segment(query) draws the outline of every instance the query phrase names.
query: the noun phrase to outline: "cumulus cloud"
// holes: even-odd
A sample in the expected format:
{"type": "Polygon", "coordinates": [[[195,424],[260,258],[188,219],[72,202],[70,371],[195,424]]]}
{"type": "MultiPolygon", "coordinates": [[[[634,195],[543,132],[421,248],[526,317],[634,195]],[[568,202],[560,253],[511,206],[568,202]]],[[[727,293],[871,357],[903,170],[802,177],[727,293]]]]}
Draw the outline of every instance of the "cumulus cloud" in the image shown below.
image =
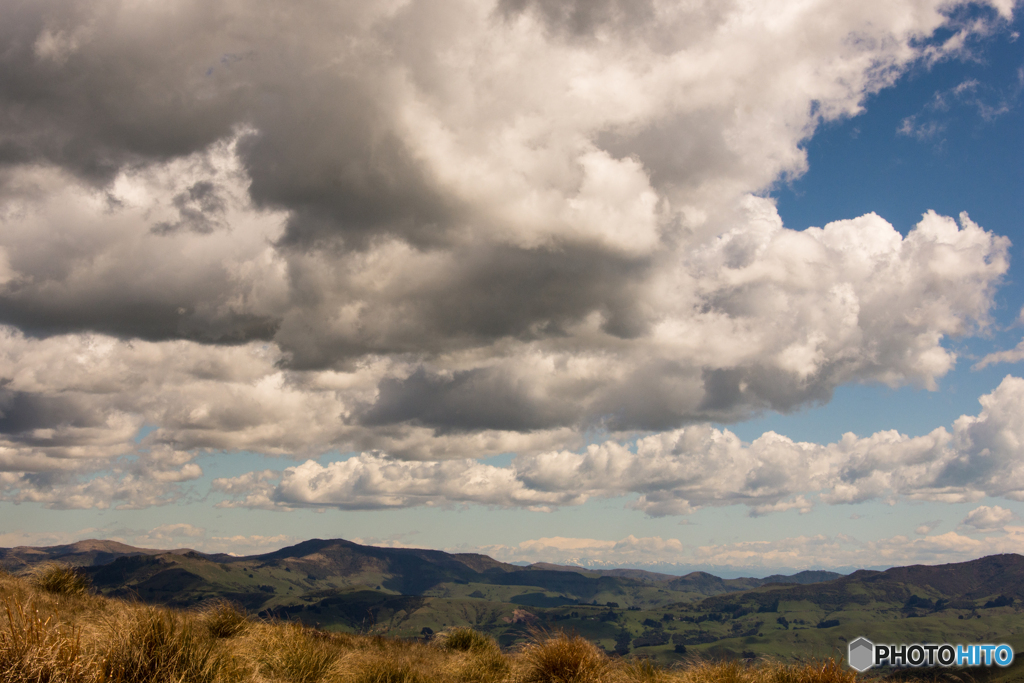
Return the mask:
{"type": "MultiPolygon", "coordinates": [[[[324,465],[312,460],[280,472],[264,471],[215,480],[213,488],[227,495],[220,505],[278,509],[334,507],[345,509],[376,509],[463,504],[548,510],[560,506],[580,504],[593,497],[630,497],[629,506],[653,516],[684,515],[706,506],[745,505],[753,516],[796,510],[807,513],[816,502],[833,505],[879,500],[893,502],[903,499],[957,502],[977,500],[986,496],[1024,500],[1024,469],[1020,466],[1021,419],[1024,414],[1024,380],[1009,375],[992,393],[981,397],[982,411],[976,416],[962,416],[948,429],[941,427],[922,437],[910,437],[889,430],[861,438],[849,432],[838,442],[826,445],[798,442],[770,431],[748,444],[729,431],[702,424],[639,438],[633,448],[613,440],[588,446],[583,452],[561,451],[520,454],[505,468],[470,459],[412,463],[369,452],[324,465]]],[[[964,523],[974,524],[1007,511],[981,507],[964,523]]],[[[930,532],[933,522],[918,529],[923,535],[930,532]]]]}
{"type": "Polygon", "coordinates": [[[548,510],[551,506],[582,502],[586,498],[575,492],[545,492],[532,489],[517,478],[514,470],[487,465],[474,460],[431,462],[397,461],[373,454],[363,454],[344,461],[331,463],[325,466],[311,460],[301,465],[286,469],[277,484],[271,484],[272,473],[255,473],[233,478],[215,479],[214,489],[225,493],[245,496],[241,501],[220,503],[220,505],[271,508],[304,506],[349,509],[383,509],[466,502],[509,507],[516,506],[548,510]]]}
{"type": "MultiPolygon", "coordinates": [[[[929,387],[952,366],[956,357],[940,344],[943,334],[961,334],[985,320],[991,289],[1005,269],[1005,243],[962,217],[962,227],[931,213],[904,239],[876,215],[797,233],[782,227],[774,210],[762,200],[750,200],[763,217],[746,229],[733,231],[689,257],[707,274],[700,285],[707,310],[658,322],[643,339],[617,341],[617,349],[579,348],[569,335],[548,343],[506,341],[499,357],[482,359],[478,350],[445,356],[462,369],[443,369],[404,357],[375,356],[340,370],[303,371],[287,368],[287,355],[274,344],[211,346],[187,341],[127,342],[103,335],[60,335],[37,340],[8,327],[3,334],[3,432],[14,444],[37,447],[35,454],[110,456],[123,449],[142,423],[160,425],[149,441],[184,449],[249,449],[270,452],[376,449],[395,456],[424,459],[540,449],[557,444],[573,445],[580,427],[599,424],[616,431],[670,428],[700,419],[737,419],[757,408],[791,409],[806,402],[827,400],[833,388],[846,381],[869,378],[896,384],[909,380],[929,387]],[[891,305],[892,290],[901,289],[903,309],[891,305]]],[[[590,318],[572,332],[583,337],[603,338],[600,316],[590,318]]]]}
{"type": "MultiPolygon", "coordinates": [[[[345,462],[304,465],[217,483],[230,505],[387,507],[458,502],[548,508],[600,495],[638,494],[640,509],[662,515],[739,499],[758,514],[811,507],[809,492],[772,468],[811,459],[815,448],[770,437],[741,447],[730,434],[692,425],[827,401],[837,386],[858,380],[932,387],[957,361],[943,341],[983,330],[1007,261],[1008,242],[960,215],[959,222],[928,212],[905,236],[874,213],[797,232],[783,225],[767,192],[807,168],[803,143],[821,123],[858,113],[864,100],[914,65],[968,53],[974,40],[1003,27],[1013,8],[1000,0],[965,24],[947,1],[742,6],[718,3],[418,0],[401,3],[313,3],[283,16],[266,3],[180,2],[168,7],[111,0],[45,0],[11,6],[0,29],[0,391],[0,468],[6,498],[64,506],[142,506],[170,502],[201,474],[197,454],[230,449],[314,459],[329,450],[363,453],[345,462]],[[626,449],[571,455],[594,429],[622,439],[657,430],[643,457],[660,488],[634,481],[610,488],[580,472],[581,485],[558,483],[577,457],[627,462],[626,449]],[[681,440],[693,446],[708,476],[697,477],[673,450],[681,440]],[[508,452],[520,454],[514,471],[465,460],[508,452]],[[718,455],[749,471],[742,483],[722,483],[718,455]],[[157,427],[138,445],[133,438],[144,425],[157,427]]],[[[828,468],[813,480],[833,502],[922,490],[885,469],[872,481],[828,468]]],[[[826,465],[882,445],[818,447],[826,465]]]]}
{"type": "Polygon", "coordinates": [[[93,467],[111,473],[95,476],[75,477],[73,471],[57,470],[42,472],[0,472],[0,479],[5,489],[3,498],[17,503],[28,502],[42,503],[53,509],[108,508],[112,505],[119,509],[138,509],[175,502],[182,496],[181,484],[198,479],[203,473],[201,467],[192,461],[196,454],[171,450],[166,448],[157,448],[152,451],[136,453],[113,462],[94,463],[93,467]]]}
{"type": "Polygon", "coordinates": [[[1004,527],[1009,523],[1017,519],[1017,515],[1010,510],[997,506],[980,506],[968,514],[961,523],[979,530],[987,530],[1000,529],[1004,527]]]}

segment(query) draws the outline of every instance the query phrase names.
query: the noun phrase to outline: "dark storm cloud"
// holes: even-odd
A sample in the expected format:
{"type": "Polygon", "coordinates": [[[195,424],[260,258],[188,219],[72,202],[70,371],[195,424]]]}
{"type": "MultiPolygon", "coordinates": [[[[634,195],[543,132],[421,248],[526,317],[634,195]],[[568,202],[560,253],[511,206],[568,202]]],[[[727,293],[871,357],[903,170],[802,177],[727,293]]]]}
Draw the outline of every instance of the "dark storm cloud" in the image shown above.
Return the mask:
{"type": "Polygon", "coordinates": [[[245,136],[238,147],[252,181],[249,192],[256,204],[292,211],[281,244],[290,248],[316,249],[339,242],[347,247],[363,248],[370,240],[393,234],[425,247],[440,240],[457,217],[457,203],[446,197],[433,183],[428,170],[412,157],[404,142],[388,129],[387,114],[367,90],[374,86],[359,81],[330,78],[321,83],[309,83],[307,96],[295,97],[294,92],[262,109],[252,120],[261,132],[245,136]]]}
{"type": "MultiPolygon", "coordinates": [[[[698,407],[707,420],[719,420],[728,415],[736,405],[743,404],[785,412],[810,403],[826,403],[831,397],[831,383],[826,379],[811,383],[803,382],[778,368],[762,367],[704,370],[702,380],[705,394],[698,407]]],[[[830,374],[827,368],[822,374],[826,377],[830,374]]]]}
{"type": "MultiPolygon", "coordinates": [[[[114,1],[69,4],[56,1],[6,3],[0,45],[0,164],[53,163],[101,186],[124,168],[183,156],[203,149],[241,126],[254,126],[258,131],[245,136],[239,150],[251,181],[251,197],[257,204],[293,211],[283,243],[309,245],[334,237],[356,247],[375,235],[394,233],[427,244],[444,234],[458,207],[434,185],[429,172],[411,154],[393,128],[393,84],[388,82],[385,49],[357,58],[376,62],[363,69],[358,63],[339,69],[329,66],[333,58],[320,40],[288,41],[288,30],[328,35],[327,25],[345,21],[345,8],[323,7],[325,26],[318,28],[292,18],[275,33],[274,26],[223,2],[178,4],[164,8],[124,8],[114,1]]],[[[157,233],[186,229],[208,232],[212,225],[186,208],[180,222],[159,224],[157,233]]]]}
{"type": "Polygon", "coordinates": [[[90,406],[87,401],[79,397],[49,396],[0,389],[0,433],[28,446],[58,446],[73,443],[73,438],[54,439],[52,435],[39,435],[38,430],[97,428],[104,426],[106,419],[103,410],[96,406],[90,406]]]}
{"type": "Polygon", "coordinates": [[[502,248],[480,254],[454,275],[447,292],[425,293],[420,308],[425,312],[423,324],[435,324],[442,335],[458,337],[464,335],[495,339],[510,336],[526,340],[551,336],[563,336],[567,326],[596,311],[603,315],[602,329],[612,335],[623,338],[635,338],[645,332],[646,322],[638,302],[638,289],[649,272],[650,260],[627,257],[597,249],[568,245],[563,248],[529,249],[502,248]]]}
{"type": "Polygon", "coordinates": [[[486,429],[520,431],[547,429],[562,426],[600,428],[615,432],[671,430],[682,425],[708,421],[727,423],[744,419],[757,410],[789,411],[808,403],[823,403],[831,397],[828,383],[799,383],[786,373],[770,367],[692,370],[677,363],[646,361],[616,382],[592,383],[555,394],[537,392],[541,378],[510,372],[508,368],[471,370],[443,376],[420,368],[405,380],[389,379],[380,383],[377,402],[360,412],[358,421],[366,427],[406,423],[433,428],[438,434],[486,429]]]}
{"type": "MultiPolygon", "coordinates": [[[[601,330],[622,340],[639,337],[647,329],[649,310],[636,302],[652,267],[649,259],[619,255],[593,248],[568,245],[564,247],[524,249],[507,246],[438,252],[443,259],[443,277],[384,291],[360,291],[359,286],[346,277],[345,269],[327,268],[321,259],[309,260],[300,252],[289,260],[294,304],[275,339],[290,352],[289,368],[321,368],[341,358],[377,354],[424,352],[434,354],[450,350],[491,344],[507,338],[524,342],[565,339],[571,345],[569,328],[594,312],[602,316],[601,330]],[[364,299],[368,305],[357,324],[334,329],[323,323],[337,308],[353,300],[364,299]],[[318,334],[309,334],[311,322],[318,328],[318,334]]],[[[418,262],[409,263],[408,281],[416,283],[418,262]]]]}
{"type": "Polygon", "coordinates": [[[173,198],[172,203],[179,213],[179,219],[174,222],[165,221],[157,224],[151,228],[152,232],[163,235],[183,230],[187,230],[201,234],[207,234],[219,227],[223,227],[223,217],[226,207],[225,202],[214,183],[208,180],[197,182],[173,198]]]}
{"type": "Polygon", "coordinates": [[[280,324],[279,319],[242,312],[211,309],[203,300],[203,284],[212,287],[218,283],[209,281],[197,283],[189,290],[159,294],[149,291],[134,291],[132,282],[124,282],[122,291],[115,286],[110,297],[96,297],[97,292],[75,291],[69,282],[53,281],[48,289],[49,297],[39,297],[38,289],[23,292],[17,285],[10,287],[6,295],[0,297],[0,320],[16,326],[33,336],[46,336],[88,330],[109,334],[116,337],[151,340],[188,339],[204,343],[235,344],[255,339],[272,340],[280,324]]]}
{"type": "Polygon", "coordinates": [[[761,410],[789,411],[809,403],[823,403],[831,397],[830,381],[800,382],[790,374],[769,366],[694,369],[681,364],[662,361],[647,361],[597,400],[593,412],[601,416],[601,425],[611,431],[651,431],[670,430],[682,425],[708,421],[728,424],[749,418],[752,413],[761,410]]]}
{"type": "Polygon", "coordinates": [[[433,428],[440,434],[487,429],[522,431],[551,428],[578,420],[579,408],[565,402],[538,400],[530,395],[531,387],[511,382],[499,372],[480,370],[458,372],[449,378],[429,374],[421,368],[404,380],[385,380],[380,383],[378,401],[361,416],[360,421],[364,426],[378,426],[406,422],[433,428]]]}
{"type": "Polygon", "coordinates": [[[126,12],[119,2],[72,3],[61,0],[14,0],[4,3],[4,18],[0,31],[0,162],[11,164],[46,162],[57,164],[98,185],[111,180],[124,165],[174,157],[194,152],[229,134],[239,121],[249,83],[235,73],[230,79],[204,73],[227,45],[210,39],[226,20],[222,3],[184,3],[159,9],[152,7],[126,12]]]}

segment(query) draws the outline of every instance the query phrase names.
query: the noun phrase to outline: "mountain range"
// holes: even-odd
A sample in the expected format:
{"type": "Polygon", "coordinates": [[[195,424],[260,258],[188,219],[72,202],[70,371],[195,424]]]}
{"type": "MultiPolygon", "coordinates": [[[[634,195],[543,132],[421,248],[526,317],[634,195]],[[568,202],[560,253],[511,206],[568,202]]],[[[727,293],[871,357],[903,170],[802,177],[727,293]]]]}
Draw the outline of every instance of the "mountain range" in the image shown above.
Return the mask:
{"type": "Polygon", "coordinates": [[[101,594],[184,608],[212,599],[228,599],[261,616],[294,620],[327,629],[381,633],[399,637],[419,637],[452,626],[469,626],[493,635],[503,646],[515,643],[535,627],[571,629],[619,653],[635,650],[666,661],[690,652],[718,656],[803,656],[843,651],[846,642],[861,635],[883,642],[934,642],[939,635],[947,642],[1015,642],[1024,647],[1024,620],[1020,619],[1024,593],[1024,557],[1008,553],[950,565],[897,567],[882,571],[860,570],[847,575],[817,570],[758,578],[725,579],[700,571],[678,576],[635,569],[598,570],[543,563],[522,567],[501,562],[484,555],[418,549],[365,546],[339,539],[312,539],[271,553],[242,557],[184,549],[166,550],[138,548],[111,541],[90,540],[61,546],[0,549],[0,566],[21,573],[42,562],[61,561],[81,567],[101,594]]]}
{"type": "MultiPolygon", "coordinates": [[[[723,579],[701,571],[679,577],[636,569],[592,570],[578,567],[539,563],[524,567],[501,562],[484,555],[420,549],[366,546],[339,539],[329,540],[313,539],[269,553],[242,557],[223,554],[208,554],[189,549],[161,550],[138,548],[114,541],[87,540],[61,546],[0,548],[0,565],[14,572],[45,561],[59,561],[85,568],[101,591],[119,592],[144,583],[149,586],[174,576],[176,585],[185,582],[194,591],[200,591],[205,582],[209,591],[223,590],[225,582],[221,575],[214,580],[204,579],[204,572],[192,573],[185,565],[208,563],[249,570],[283,570],[306,578],[293,580],[294,586],[313,587],[318,580],[329,580],[349,588],[357,587],[420,596],[446,583],[480,583],[505,586],[531,586],[573,595],[574,600],[592,599],[600,593],[655,586],[690,597],[715,595],[777,583],[805,584],[840,578],[838,572],[806,571],[791,576],[775,575],[764,578],[723,579]]],[[[258,591],[244,602],[255,604],[259,598],[268,603],[267,591],[258,591]]],[[[245,582],[226,583],[244,592],[245,582]]]]}

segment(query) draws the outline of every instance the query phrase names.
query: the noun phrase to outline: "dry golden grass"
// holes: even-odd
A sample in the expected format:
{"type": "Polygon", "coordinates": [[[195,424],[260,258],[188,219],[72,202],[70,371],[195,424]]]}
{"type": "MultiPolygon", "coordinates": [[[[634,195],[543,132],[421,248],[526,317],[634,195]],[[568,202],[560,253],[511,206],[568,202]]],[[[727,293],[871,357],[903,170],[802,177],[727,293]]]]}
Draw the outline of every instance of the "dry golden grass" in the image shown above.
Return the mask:
{"type": "Polygon", "coordinates": [[[199,621],[212,638],[229,638],[243,633],[249,627],[249,619],[245,612],[233,603],[227,600],[213,600],[202,605],[198,611],[199,621]]]}
{"type": "Polygon", "coordinates": [[[184,681],[199,683],[214,683],[220,668],[220,659],[215,651],[215,642],[205,632],[195,618],[190,615],[152,607],[138,606],[133,609],[114,615],[108,628],[109,638],[98,658],[99,680],[111,683],[134,683],[138,681],[149,681],[153,683],[178,683],[184,681]]]}
{"type": "Polygon", "coordinates": [[[89,680],[86,659],[81,656],[80,632],[76,627],[56,623],[52,616],[42,616],[30,603],[26,604],[14,596],[3,599],[3,611],[6,618],[0,631],[0,681],[12,683],[77,683],[89,680]]]}
{"type": "Polygon", "coordinates": [[[315,683],[336,679],[340,672],[338,664],[343,648],[335,639],[297,624],[282,623],[278,624],[263,624],[251,630],[248,637],[235,652],[253,664],[257,672],[264,680],[279,681],[290,683],[315,683]]]}
{"type": "Polygon", "coordinates": [[[641,659],[612,659],[586,639],[562,633],[536,633],[531,643],[514,652],[503,652],[491,637],[463,627],[445,631],[430,644],[377,637],[325,633],[290,623],[273,623],[249,618],[241,609],[225,601],[215,601],[190,611],[179,611],[103,598],[76,588],[77,572],[51,567],[22,579],[0,571],[0,683],[854,683],[856,675],[832,660],[796,665],[767,661],[755,663],[694,661],[684,666],[661,668],[641,659]]]}
{"type": "Polygon", "coordinates": [[[31,584],[40,589],[57,595],[83,595],[89,592],[91,583],[87,576],[72,566],[57,562],[47,562],[35,566],[28,575],[31,584]]]}
{"type": "Polygon", "coordinates": [[[500,648],[494,639],[487,635],[466,627],[455,627],[437,634],[432,641],[433,645],[447,651],[475,652],[496,651],[500,648]]]}
{"type": "Polygon", "coordinates": [[[854,683],[857,675],[851,670],[845,669],[833,659],[797,664],[786,664],[770,660],[762,661],[752,665],[748,665],[738,661],[718,662],[695,662],[681,670],[680,674],[672,678],[679,683],[706,683],[711,680],[720,683],[854,683]]]}
{"type": "Polygon", "coordinates": [[[593,643],[577,635],[571,636],[561,632],[551,634],[537,633],[533,642],[521,650],[520,655],[523,666],[522,674],[524,683],[598,683],[604,679],[612,661],[593,643]]]}

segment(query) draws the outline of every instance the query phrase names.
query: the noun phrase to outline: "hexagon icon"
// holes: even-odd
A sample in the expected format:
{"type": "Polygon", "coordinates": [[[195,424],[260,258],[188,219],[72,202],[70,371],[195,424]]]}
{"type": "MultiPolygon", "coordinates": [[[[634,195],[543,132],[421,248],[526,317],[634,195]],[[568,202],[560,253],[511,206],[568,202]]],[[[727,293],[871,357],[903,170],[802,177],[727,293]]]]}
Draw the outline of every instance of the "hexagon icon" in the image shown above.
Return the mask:
{"type": "Polygon", "coordinates": [[[848,663],[851,668],[859,672],[865,671],[873,666],[874,654],[874,644],[863,637],[860,637],[849,643],[848,654],[848,663]]]}

